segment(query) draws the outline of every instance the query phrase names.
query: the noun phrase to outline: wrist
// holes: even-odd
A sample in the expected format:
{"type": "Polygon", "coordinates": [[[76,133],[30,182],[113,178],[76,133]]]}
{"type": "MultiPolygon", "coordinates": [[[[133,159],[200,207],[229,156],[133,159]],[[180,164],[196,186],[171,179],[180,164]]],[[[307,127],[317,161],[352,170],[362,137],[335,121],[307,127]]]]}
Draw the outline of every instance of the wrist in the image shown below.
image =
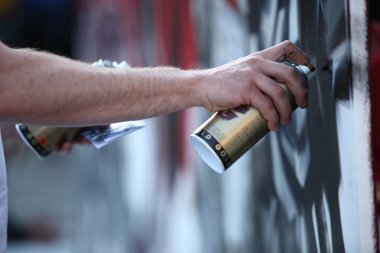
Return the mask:
{"type": "Polygon", "coordinates": [[[189,96],[190,102],[189,100],[190,107],[206,107],[207,95],[207,78],[208,74],[207,70],[189,70],[187,74],[188,81],[189,87],[189,96]]]}

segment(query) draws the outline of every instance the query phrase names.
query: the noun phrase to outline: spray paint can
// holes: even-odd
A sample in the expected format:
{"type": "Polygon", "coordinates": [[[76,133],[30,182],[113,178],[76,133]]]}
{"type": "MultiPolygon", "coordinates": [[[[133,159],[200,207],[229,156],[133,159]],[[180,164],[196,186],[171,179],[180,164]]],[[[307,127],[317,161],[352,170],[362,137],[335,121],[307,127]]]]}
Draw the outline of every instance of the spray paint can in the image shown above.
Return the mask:
{"type": "MultiPolygon", "coordinates": [[[[32,126],[20,123],[15,125],[17,132],[24,142],[39,158],[43,159],[50,155],[56,150],[56,146],[63,141],[70,141],[78,135],[82,131],[88,128],[78,127],[58,127],[36,126],[32,126]]],[[[115,68],[127,68],[131,66],[125,61],[119,63],[114,61],[102,60],[98,60],[92,64],[93,66],[115,68]]]]}
{"type": "MultiPolygon", "coordinates": [[[[248,106],[241,106],[230,110],[220,111],[212,116],[204,123],[200,127],[194,131],[190,138],[193,147],[205,163],[218,173],[222,173],[226,170],[253,146],[269,132],[266,121],[256,107],[248,106]]],[[[284,64],[294,67],[297,71],[304,84],[307,85],[308,81],[307,77],[311,70],[306,66],[285,62],[284,64]]],[[[280,84],[282,88],[286,91],[292,103],[293,109],[296,109],[294,97],[284,84],[280,84]]]]}

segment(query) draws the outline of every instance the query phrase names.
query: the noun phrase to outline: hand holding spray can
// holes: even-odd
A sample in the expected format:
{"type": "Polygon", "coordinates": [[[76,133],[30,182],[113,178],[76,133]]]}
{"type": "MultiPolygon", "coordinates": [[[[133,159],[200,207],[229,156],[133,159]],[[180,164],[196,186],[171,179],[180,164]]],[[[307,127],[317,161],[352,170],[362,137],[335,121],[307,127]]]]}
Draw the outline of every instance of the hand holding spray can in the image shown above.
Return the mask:
{"type": "MultiPolygon", "coordinates": [[[[226,170],[253,146],[269,132],[266,121],[256,107],[245,105],[247,106],[240,106],[231,110],[219,111],[212,116],[196,130],[191,136],[191,143],[193,147],[204,161],[216,172],[221,173],[226,170]]],[[[306,86],[308,81],[307,77],[310,72],[309,67],[302,65],[297,65],[290,63],[283,63],[294,67],[306,86]]],[[[287,92],[292,104],[293,110],[297,108],[292,94],[284,84],[280,84],[283,89],[287,92]]]]}

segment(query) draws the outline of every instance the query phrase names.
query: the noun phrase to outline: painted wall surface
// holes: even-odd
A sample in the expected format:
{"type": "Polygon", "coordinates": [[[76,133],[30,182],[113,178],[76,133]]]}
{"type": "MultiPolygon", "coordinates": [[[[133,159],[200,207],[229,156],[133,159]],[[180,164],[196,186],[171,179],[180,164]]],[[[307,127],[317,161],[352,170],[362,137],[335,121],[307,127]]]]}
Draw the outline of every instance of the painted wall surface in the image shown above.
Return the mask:
{"type": "MultiPolygon", "coordinates": [[[[237,1],[240,8],[230,13],[235,13],[235,21],[229,17],[228,34],[218,31],[218,23],[224,22],[215,18],[211,23],[215,24],[211,37],[214,49],[211,53],[211,64],[217,65],[229,59],[228,50],[222,50],[234,37],[230,51],[234,51],[236,57],[245,53],[240,50],[254,51],[266,48],[287,39],[292,40],[309,55],[316,69],[309,82],[309,107],[304,110],[299,109],[295,111],[291,125],[282,127],[277,133],[272,133],[260,143],[253,148],[252,153],[230,169],[216,185],[214,189],[221,188],[220,199],[205,198],[212,203],[205,204],[207,211],[218,206],[224,210],[222,214],[209,213],[204,220],[224,223],[224,230],[215,232],[224,243],[216,252],[222,248],[227,252],[376,252],[373,183],[370,160],[368,69],[367,64],[365,1],[343,1],[339,0],[319,1],[279,1],[257,0],[255,1],[237,1]],[[236,28],[231,31],[234,21],[236,28]],[[222,38],[224,43],[218,43],[222,38]]],[[[214,11],[223,12],[223,7],[214,6],[214,11]]],[[[216,244],[218,240],[207,237],[216,244]]],[[[224,14],[219,15],[226,17],[228,12],[224,10],[224,14]]]]}
{"type": "MultiPolygon", "coordinates": [[[[297,110],[294,114],[292,124],[269,136],[253,150],[249,164],[252,170],[248,172],[244,171],[251,179],[251,185],[241,190],[240,194],[248,193],[249,197],[243,197],[244,206],[240,211],[251,216],[246,225],[243,239],[239,244],[230,233],[226,231],[226,248],[239,248],[249,252],[375,252],[375,241],[374,214],[368,131],[369,100],[367,74],[366,31],[364,1],[331,1],[249,1],[248,17],[251,43],[251,49],[263,49],[286,39],[290,39],[298,44],[311,58],[317,69],[309,84],[309,107],[305,110],[297,110]]],[[[237,224],[234,218],[226,214],[224,218],[225,223],[237,224]]],[[[235,171],[230,173],[237,180],[229,179],[235,184],[241,183],[235,171]]],[[[230,170],[242,170],[247,165],[238,165],[230,170]]],[[[222,188],[231,188],[226,183],[222,184],[222,188]]]]}

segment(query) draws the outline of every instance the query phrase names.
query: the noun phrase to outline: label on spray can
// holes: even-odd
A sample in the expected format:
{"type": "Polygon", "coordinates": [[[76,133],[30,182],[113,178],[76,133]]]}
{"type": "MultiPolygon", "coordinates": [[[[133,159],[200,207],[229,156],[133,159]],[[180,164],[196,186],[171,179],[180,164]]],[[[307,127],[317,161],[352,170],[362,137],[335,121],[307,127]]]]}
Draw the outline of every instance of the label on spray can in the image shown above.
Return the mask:
{"type": "MultiPolygon", "coordinates": [[[[191,143],[193,147],[204,161],[213,169],[220,174],[227,169],[243,155],[247,151],[269,132],[266,121],[258,110],[251,106],[241,106],[230,110],[220,111],[216,113],[197,129],[191,136],[191,143]]],[[[289,63],[285,63],[294,67],[299,73],[306,86],[307,84],[307,75],[311,71],[305,66],[299,66],[289,63]]],[[[285,89],[292,101],[294,98],[285,85],[280,85],[285,89]]]]}
{"type": "Polygon", "coordinates": [[[16,124],[16,129],[19,135],[24,142],[39,158],[43,159],[50,155],[51,153],[55,151],[57,144],[63,141],[71,141],[74,137],[78,135],[82,128],[75,128],[53,127],[49,127],[29,126],[22,124],[16,124]]]}

